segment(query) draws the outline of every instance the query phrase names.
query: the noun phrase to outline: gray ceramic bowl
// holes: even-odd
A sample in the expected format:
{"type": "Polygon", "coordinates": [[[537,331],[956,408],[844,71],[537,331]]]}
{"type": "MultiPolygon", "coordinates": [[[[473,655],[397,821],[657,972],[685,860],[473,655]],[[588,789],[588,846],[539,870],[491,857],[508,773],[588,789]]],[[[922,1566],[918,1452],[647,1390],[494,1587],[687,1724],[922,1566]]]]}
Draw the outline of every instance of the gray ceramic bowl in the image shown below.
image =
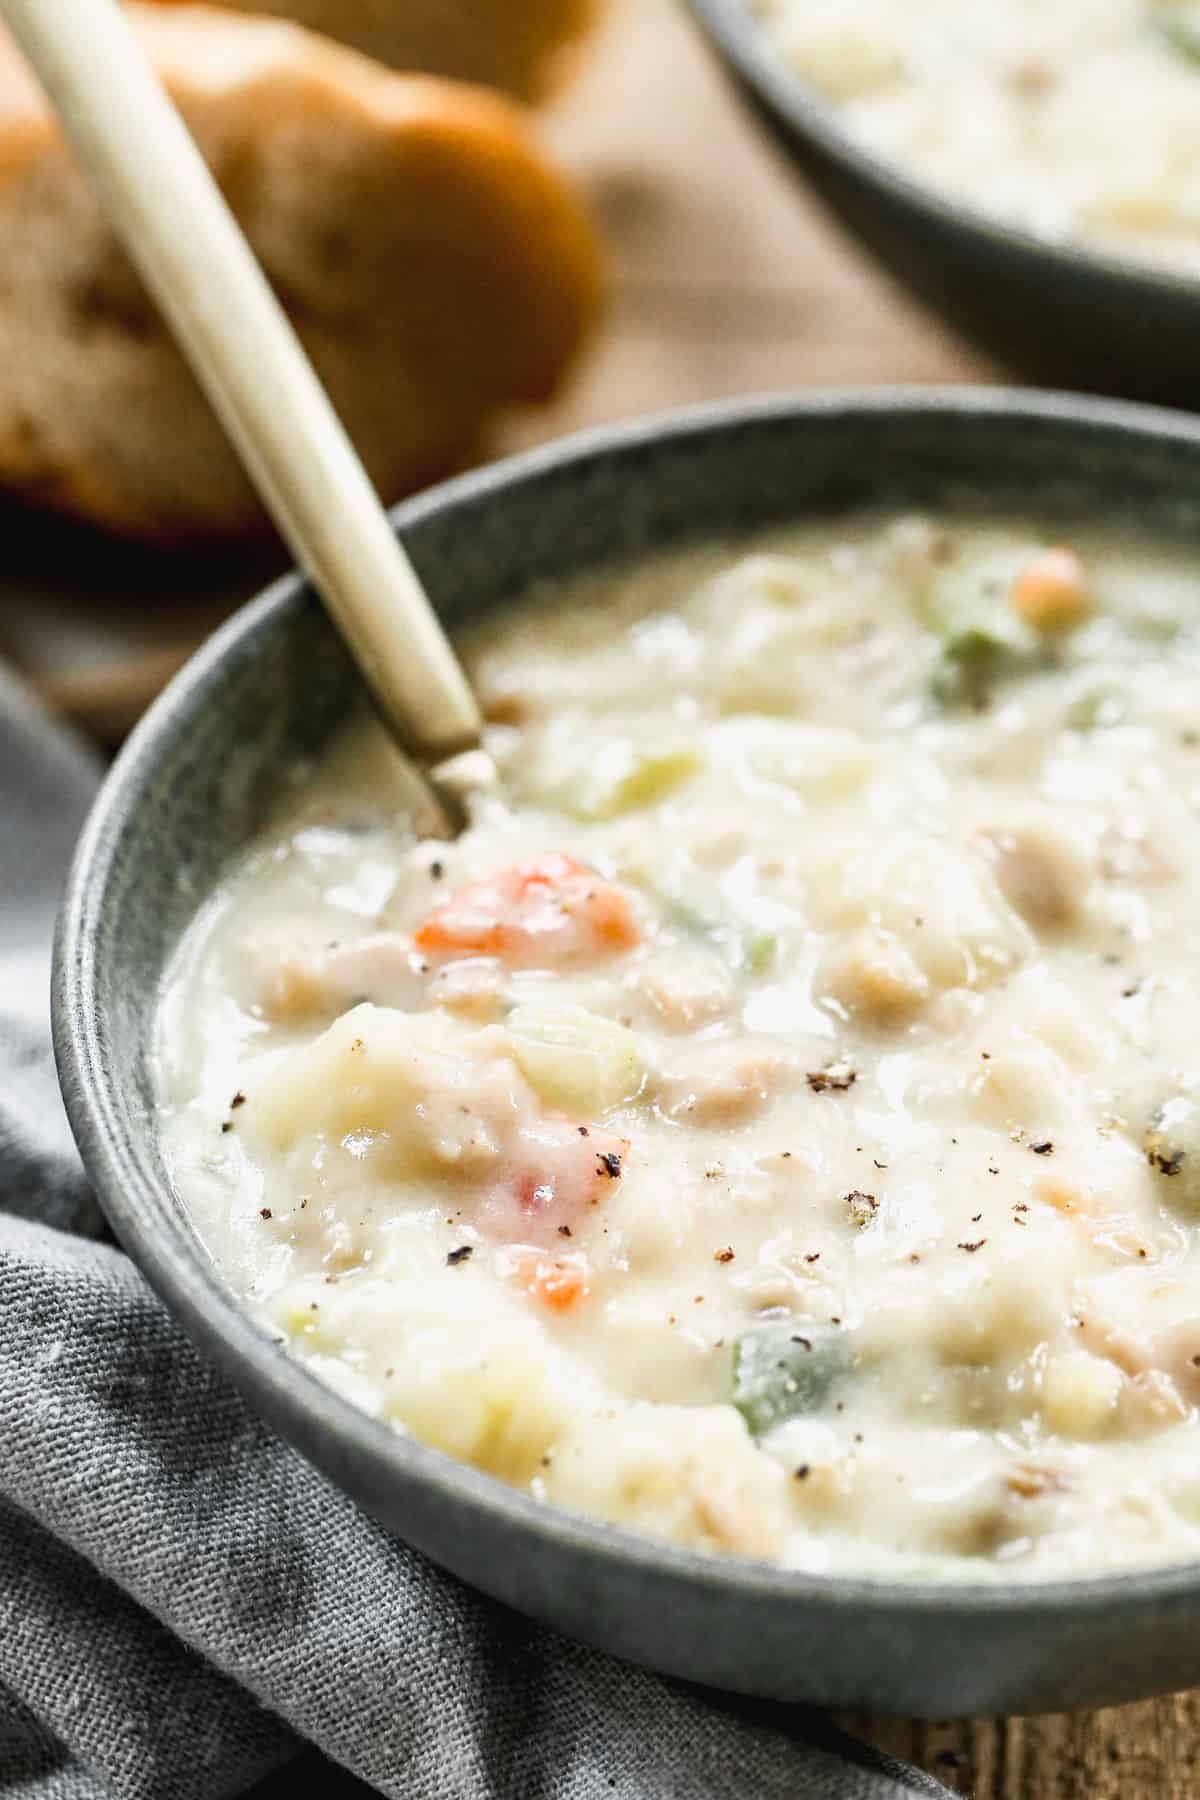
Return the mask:
{"type": "Polygon", "coordinates": [[[748,100],[832,208],[896,275],[960,329],[1010,366],[1038,382],[1200,408],[1200,280],[1120,259],[1119,254],[1054,245],[940,197],[854,142],[830,107],[785,66],[750,12],[749,0],[688,0],[691,10],[748,100]]]}
{"type": "MultiPolygon", "coordinates": [[[[115,1230],[190,1333],[286,1437],[395,1533],[487,1592],[566,1631],[661,1670],[758,1695],[916,1715],[1032,1710],[1111,1702],[1200,1682],[1200,1567],[1046,1586],[921,1587],[800,1575],[731,1559],[704,1559],[538,1503],[363,1416],[279,1350],[241,1309],[197,1237],[163,1169],[147,1053],[163,967],[198,906],[273,809],[287,752],[318,753],[360,692],[346,656],[306,584],[290,576],[242,611],[191,661],[136,730],[110,776],[81,840],[61,923],[54,994],[56,1044],[68,1110],[88,1170],[115,1230]]],[[[1200,424],[1165,413],[1050,396],[931,390],[771,401],[654,420],[537,453],[434,490],[399,509],[394,519],[440,608],[451,622],[502,604],[536,577],[558,576],[681,540],[880,503],[1121,515],[1168,534],[1194,534],[1200,519],[1200,424]]]]}

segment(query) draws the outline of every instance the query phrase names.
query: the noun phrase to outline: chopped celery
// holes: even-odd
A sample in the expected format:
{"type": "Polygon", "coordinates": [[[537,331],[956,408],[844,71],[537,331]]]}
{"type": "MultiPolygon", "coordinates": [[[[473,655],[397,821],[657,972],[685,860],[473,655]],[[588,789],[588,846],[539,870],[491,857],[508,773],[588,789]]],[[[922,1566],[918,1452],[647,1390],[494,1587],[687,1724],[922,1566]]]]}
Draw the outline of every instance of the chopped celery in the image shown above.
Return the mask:
{"type": "Polygon", "coordinates": [[[920,611],[925,623],[941,639],[942,651],[931,676],[931,695],[942,706],[982,704],[997,682],[1035,666],[1045,650],[1041,634],[1017,616],[1010,603],[1014,581],[1027,562],[1030,546],[1007,541],[964,563],[960,558],[939,572],[920,611]]]}
{"type": "Polygon", "coordinates": [[[701,768],[701,759],[695,751],[685,747],[638,753],[625,774],[614,783],[608,804],[617,812],[638,809],[655,803],[671,792],[701,768]]]}
{"type": "Polygon", "coordinates": [[[686,897],[679,891],[683,884],[682,876],[665,882],[654,874],[644,856],[637,854],[621,860],[620,873],[623,879],[640,887],[658,908],[665,923],[714,948],[736,973],[761,974],[771,967],[778,950],[778,939],[772,931],[757,927],[730,910],[720,893],[712,890],[700,897],[690,891],[686,897]]]}
{"type": "Polygon", "coordinates": [[[621,738],[607,744],[599,754],[580,761],[555,782],[555,798],[571,816],[590,821],[605,820],[658,803],[700,770],[703,762],[698,752],[686,744],[661,744],[641,747],[629,739],[621,738]]]}
{"type": "Polygon", "coordinates": [[[1120,690],[1111,686],[1097,685],[1083,691],[1068,706],[1065,713],[1065,722],[1071,729],[1081,732],[1110,728],[1122,722],[1127,712],[1127,700],[1120,690]]]}
{"type": "Polygon", "coordinates": [[[552,1104],[593,1117],[635,1094],[642,1079],[636,1037],[626,1027],[571,1003],[531,1003],[515,1007],[507,1021],[517,1064],[535,1089],[552,1104]]]}
{"type": "Polygon", "coordinates": [[[774,934],[760,929],[746,936],[743,946],[745,965],[752,973],[759,974],[765,972],[773,963],[778,947],[778,941],[774,934]]]}
{"type": "Polygon", "coordinates": [[[1181,619],[1167,611],[1158,610],[1150,603],[1128,614],[1126,622],[1129,632],[1151,643],[1170,643],[1179,636],[1183,628],[1181,619]]]}
{"type": "Polygon", "coordinates": [[[731,916],[660,893],[656,895],[668,921],[694,937],[706,940],[718,949],[734,970],[756,974],[765,972],[773,963],[779,942],[773,933],[755,928],[731,916]]]}
{"type": "Polygon", "coordinates": [[[836,1327],[819,1325],[801,1319],[778,1320],[752,1329],[737,1340],[734,1348],[732,1401],[755,1437],[761,1437],[792,1417],[816,1411],[827,1398],[835,1382],[850,1366],[846,1332],[836,1327]]]}
{"type": "Polygon", "coordinates": [[[931,676],[931,694],[943,706],[981,704],[999,681],[1035,666],[1041,648],[1037,635],[1014,620],[999,617],[965,621],[946,633],[941,654],[931,676]]]}
{"type": "Polygon", "coordinates": [[[1200,65],[1200,5],[1194,0],[1186,0],[1181,4],[1168,0],[1155,0],[1150,11],[1155,26],[1171,48],[1187,59],[1200,65]]]}

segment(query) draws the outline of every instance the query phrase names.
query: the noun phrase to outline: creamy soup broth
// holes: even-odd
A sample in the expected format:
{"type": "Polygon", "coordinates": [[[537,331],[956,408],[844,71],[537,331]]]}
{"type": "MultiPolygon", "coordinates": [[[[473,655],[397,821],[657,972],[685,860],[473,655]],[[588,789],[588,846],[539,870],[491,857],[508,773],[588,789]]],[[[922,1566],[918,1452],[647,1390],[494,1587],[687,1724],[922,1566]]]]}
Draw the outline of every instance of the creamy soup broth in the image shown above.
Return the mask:
{"type": "Polygon", "coordinates": [[[1033,1578],[1184,1558],[1200,1551],[1200,706],[1200,559],[1123,535],[908,516],[801,529],[604,573],[499,617],[465,644],[514,811],[485,814],[459,842],[418,841],[406,824],[403,777],[376,724],[352,726],[320,768],[293,770],[292,800],[186,936],[162,995],[157,1061],[169,1167],[209,1247],[253,1311],[317,1374],[371,1413],[534,1494],[684,1545],[820,1570],[963,1578],[1033,1578]]]}
{"type": "Polygon", "coordinates": [[[1126,254],[1200,275],[1200,3],[1196,0],[926,0],[918,7],[879,0],[748,0],[782,58],[837,109],[843,122],[862,143],[925,184],[1050,239],[1098,242],[1126,254]]]}

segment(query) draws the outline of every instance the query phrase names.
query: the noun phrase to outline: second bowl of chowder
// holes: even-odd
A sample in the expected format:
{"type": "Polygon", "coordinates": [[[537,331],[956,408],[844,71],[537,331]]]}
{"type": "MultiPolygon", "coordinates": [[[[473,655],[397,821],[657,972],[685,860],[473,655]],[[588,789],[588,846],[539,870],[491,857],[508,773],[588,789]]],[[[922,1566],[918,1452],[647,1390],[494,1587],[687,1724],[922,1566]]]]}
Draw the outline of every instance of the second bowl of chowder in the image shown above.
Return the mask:
{"type": "Polygon", "coordinates": [[[936,191],[1051,242],[1089,245],[1200,280],[1200,12],[1191,0],[1016,0],[928,0],[916,16],[904,14],[889,0],[748,0],[777,54],[837,112],[856,139],[936,191]]]}
{"type": "Polygon", "coordinates": [[[908,12],[887,0],[690,0],[691,9],[751,102],[837,213],[907,284],[1002,361],[1039,381],[1194,406],[1200,394],[1195,342],[1200,323],[1200,222],[1196,169],[1200,124],[1200,14],[1191,0],[938,0],[908,12]]]}
{"type": "Polygon", "coordinates": [[[1077,402],[904,396],[744,409],[638,429],[453,484],[400,514],[405,538],[459,633],[511,801],[450,844],[414,832],[405,777],[309,595],[287,585],[229,626],[152,713],[123,757],[81,849],[60,955],[58,1030],[70,1110],[98,1189],[134,1255],[279,1426],[401,1534],[513,1604],[658,1667],[757,1692],[916,1711],[1069,1704],[1177,1685],[1200,1675],[1200,1631],[1191,1623],[1200,1535],[1200,1067],[1196,1063],[1200,616],[1200,436],[1185,422],[1077,402]]]}

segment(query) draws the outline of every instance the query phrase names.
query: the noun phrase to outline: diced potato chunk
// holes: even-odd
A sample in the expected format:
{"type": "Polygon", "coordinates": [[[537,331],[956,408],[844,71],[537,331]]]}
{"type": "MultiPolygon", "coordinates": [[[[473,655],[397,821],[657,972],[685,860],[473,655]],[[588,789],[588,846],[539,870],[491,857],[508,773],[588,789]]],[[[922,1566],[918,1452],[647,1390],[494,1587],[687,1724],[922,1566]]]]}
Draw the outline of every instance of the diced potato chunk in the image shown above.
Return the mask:
{"type": "Polygon", "coordinates": [[[317,1142],[323,1179],[339,1156],[379,1178],[395,1182],[452,1182],[468,1200],[472,1220],[494,1241],[541,1244],[609,1199],[621,1181],[630,1143],[616,1134],[559,1113],[547,1113],[509,1053],[512,1037],[498,1028],[471,1033],[436,1015],[409,1015],[363,1005],[345,1016],[314,1042],[288,1055],[258,1083],[244,1110],[245,1129],[280,1152],[317,1142]]]}
{"type": "Polygon", "coordinates": [[[416,1334],[396,1362],[388,1390],[387,1412],[425,1442],[508,1481],[524,1485],[534,1476],[569,1415],[564,1395],[556,1390],[545,1347],[536,1340],[495,1332],[464,1334],[460,1320],[452,1329],[433,1328],[416,1334]]]}
{"type": "Polygon", "coordinates": [[[552,1462],[545,1486],[551,1499],[603,1515],[651,1535],[703,1549],[766,1557],[777,1554],[783,1542],[782,1470],[755,1450],[738,1415],[729,1407],[682,1407],[636,1404],[613,1416],[581,1421],[552,1462]]]}
{"type": "Polygon", "coordinates": [[[1086,1439],[1101,1436],[1114,1422],[1124,1382],[1121,1372],[1113,1363],[1084,1351],[1068,1351],[1049,1358],[1043,1379],[1042,1410],[1049,1428],[1061,1435],[1086,1439]]]}
{"type": "Polygon", "coordinates": [[[458,1033],[437,1015],[408,1013],[364,1004],[349,1011],[313,1042],[292,1052],[263,1077],[250,1094],[243,1114],[246,1126],[280,1152],[318,1134],[333,1144],[350,1143],[360,1157],[370,1156],[378,1169],[397,1176],[457,1169],[479,1176],[497,1163],[516,1100],[528,1106],[533,1099],[515,1066],[482,1033],[458,1033]]]}
{"type": "Polygon", "coordinates": [[[370,1385],[355,1395],[382,1417],[408,1428],[423,1441],[512,1482],[528,1484],[574,1411],[590,1395],[588,1372],[565,1359],[547,1338],[524,1296],[506,1284],[497,1286],[478,1256],[449,1268],[439,1254],[424,1261],[414,1238],[401,1268],[330,1284],[316,1279],[294,1283],[277,1296],[268,1309],[302,1355],[320,1360],[323,1374],[339,1365],[370,1385]]]}

